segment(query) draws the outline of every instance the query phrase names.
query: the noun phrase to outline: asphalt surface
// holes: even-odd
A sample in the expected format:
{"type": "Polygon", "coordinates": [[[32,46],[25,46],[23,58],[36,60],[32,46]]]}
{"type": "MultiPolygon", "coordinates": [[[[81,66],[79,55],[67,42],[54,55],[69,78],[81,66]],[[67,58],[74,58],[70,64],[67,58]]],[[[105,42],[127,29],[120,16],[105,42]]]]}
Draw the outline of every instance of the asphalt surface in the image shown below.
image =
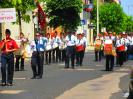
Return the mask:
{"type": "MultiPolygon", "coordinates": [[[[44,65],[44,74],[42,79],[29,79],[32,77],[32,73],[30,65],[30,60],[27,60],[25,63],[25,71],[18,71],[14,73],[14,85],[12,86],[4,86],[6,87],[0,86],[0,99],[54,99],[65,92],[66,91],[72,88],[78,84],[91,80],[96,79],[113,72],[117,72],[115,70],[119,70],[121,68],[131,68],[129,67],[133,65],[133,62],[131,61],[126,62],[123,67],[115,67],[114,70],[115,71],[110,72],[104,71],[105,67],[105,59],[104,59],[100,62],[95,62],[94,59],[94,53],[95,52],[91,51],[87,53],[86,53],[82,67],[77,67],[74,69],[64,69],[64,63],[53,63],[49,65],[44,65]]],[[[121,78],[120,79],[120,83],[118,83],[120,90],[121,88],[120,92],[116,93],[113,93],[110,98],[111,99],[126,99],[124,98],[123,98],[123,94],[128,91],[129,75],[127,75],[121,78]]],[[[128,71],[122,71],[125,72],[130,72],[128,71]]],[[[1,74],[0,77],[1,79],[1,74]]]]}

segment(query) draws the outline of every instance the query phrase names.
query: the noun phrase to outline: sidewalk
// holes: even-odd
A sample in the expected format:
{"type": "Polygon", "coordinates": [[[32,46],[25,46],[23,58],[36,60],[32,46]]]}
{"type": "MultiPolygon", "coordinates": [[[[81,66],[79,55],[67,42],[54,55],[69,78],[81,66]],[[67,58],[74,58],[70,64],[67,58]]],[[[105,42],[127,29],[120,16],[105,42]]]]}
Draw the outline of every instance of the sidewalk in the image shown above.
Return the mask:
{"type": "Polygon", "coordinates": [[[115,71],[101,77],[93,80],[89,80],[83,83],[79,84],[73,88],[69,90],[68,90],[58,97],[55,99],[127,99],[123,97],[123,93],[124,94],[120,88],[119,84],[120,82],[120,78],[124,77],[124,76],[128,75],[127,70],[128,72],[128,68],[122,68],[120,69],[115,71]],[[119,97],[114,97],[116,98],[112,97],[115,96],[112,94],[116,94],[117,93],[119,97]]]}

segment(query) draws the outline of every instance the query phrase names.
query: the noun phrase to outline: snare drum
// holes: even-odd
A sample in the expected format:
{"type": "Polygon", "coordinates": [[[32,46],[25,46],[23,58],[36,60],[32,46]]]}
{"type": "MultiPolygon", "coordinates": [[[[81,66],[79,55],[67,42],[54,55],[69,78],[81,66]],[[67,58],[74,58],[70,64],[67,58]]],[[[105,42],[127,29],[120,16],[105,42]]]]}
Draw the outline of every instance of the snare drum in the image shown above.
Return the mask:
{"type": "Polygon", "coordinates": [[[46,51],[51,50],[52,50],[52,47],[49,43],[46,47],[46,51]]]}

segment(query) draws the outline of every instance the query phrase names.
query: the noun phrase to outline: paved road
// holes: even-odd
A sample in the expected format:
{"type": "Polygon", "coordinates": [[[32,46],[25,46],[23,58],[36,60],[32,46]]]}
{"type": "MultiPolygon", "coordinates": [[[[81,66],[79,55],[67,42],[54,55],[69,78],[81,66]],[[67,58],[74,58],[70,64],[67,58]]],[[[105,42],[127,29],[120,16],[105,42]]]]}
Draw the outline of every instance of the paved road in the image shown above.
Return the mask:
{"type": "MultiPolygon", "coordinates": [[[[115,67],[115,69],[113,72],[109,72],[103,71],[104,69],[105,59],[100,62],[94,62],[94,56],[93,52],[88,52],[85,57],[83,67],[78,67],[75,69],[67,69],[69,70],[64,69],[64,64],[62,63],[47,65],[44,66],[44,75],[43,79],[35,80],[29,78],[33,75],[32,74],[29,61],[26,62],[26,71],[23,71],[15,72],[14,82],[14,86],[8,87],[4,87],[0,86],[0,99],[56,99],[54,98],[61,99],[98,99],[93,97],[97,95],[97,91],[98,92],[106,93],[107,90],[101,91],[100,92],[99,82],[101,84],[100,86],[102,86],[106,85],[107,86],[103,88],[109,90],[109,94],[108,92],[109,97],[108,99],[125,99],[122,94],[128,90],[128,74],[129,70],[128,69],[133,63],[132,61],[127,61],[122,68],[118,67],[115,67]],[[93,94],[90,97],[85,94],[89,94],[88,93],[84,93],[85,98],[81,97],[77,98],[75,97],[78,97],[71,93],[75,92],[79,94],[76,95],[81,95],[78,93],[82,93],[83,89],[85,92],[84,88],[81,88],[84,84],[88,84],[89,88],[91,84],[91,86],[95,86],[95,88],[91,88],[88,90],[92,90],[93,94]],[[107,84],[106,84],[109,77],[112,77],[109,84],[107,84]],[[116,91],[114,89],[112,93],[110,89],[110,88],[116,87],[116,91]],[[70,94],[71,94],[71,97],[66,98],[68,97],[66,96],[70,94]],[[117,78],[118,79],[116,82],[112,82],[117,78]],[[81,90],[76,88],[80,87],[81,89],[81,90]],[[102,80],[102,82],[98,81],[102,80]]],[[[101,97],[98,98],[101,99],[101,98],[101,97]]],[[[107,98],[102,98],[103,99],[107,98]]]]}

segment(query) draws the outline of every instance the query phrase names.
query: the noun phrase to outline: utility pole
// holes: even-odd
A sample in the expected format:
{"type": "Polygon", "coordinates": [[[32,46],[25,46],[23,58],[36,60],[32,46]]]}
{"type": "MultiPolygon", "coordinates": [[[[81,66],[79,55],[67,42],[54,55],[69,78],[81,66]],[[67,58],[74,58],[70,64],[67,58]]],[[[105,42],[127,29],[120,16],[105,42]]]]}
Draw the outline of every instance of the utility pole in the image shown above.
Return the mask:
{"type": "Polygon", "coordinates": [[[99,33],[99,0],[97,0],[97,36],[99,33]]]}

